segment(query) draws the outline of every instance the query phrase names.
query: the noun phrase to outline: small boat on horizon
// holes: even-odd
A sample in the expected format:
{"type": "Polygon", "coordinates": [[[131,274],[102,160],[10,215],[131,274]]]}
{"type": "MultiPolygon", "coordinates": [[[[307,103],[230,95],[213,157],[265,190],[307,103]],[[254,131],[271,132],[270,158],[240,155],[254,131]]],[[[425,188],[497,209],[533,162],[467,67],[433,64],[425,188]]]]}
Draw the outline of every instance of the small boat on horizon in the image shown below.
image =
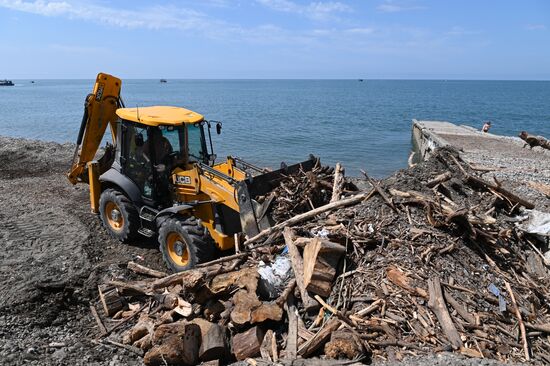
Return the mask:
{"type": "Polygon", "coordinates": [[[10,80],[4,79],[6,80],[0,80],[0,86],[14,86],[14,83],[10,80]]]}
{"type": "Polygon", "coordinates": [[[167,80],[165,79],[160,79],[160,83],[167,83],[167,80]]]}
{"type": "Polygon", "coordinates": [[[362,79],[358,79],[359,82],[363,82],[365,80],[362,79]]]}

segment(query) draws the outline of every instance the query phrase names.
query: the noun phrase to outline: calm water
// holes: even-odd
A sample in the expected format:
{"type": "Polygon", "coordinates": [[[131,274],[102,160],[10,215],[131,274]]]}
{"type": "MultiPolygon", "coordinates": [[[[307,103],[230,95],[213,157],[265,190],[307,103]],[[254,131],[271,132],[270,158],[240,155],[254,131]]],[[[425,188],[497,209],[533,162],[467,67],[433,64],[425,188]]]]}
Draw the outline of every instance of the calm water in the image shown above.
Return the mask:
{"type": "MultiPolygon", "coordinates": [[[[485,118],[493,121],[492,133],[516,136],[520,129],[550,137],[550,82],[498,81],[453,81],[341,80],[170,80],[165,85],[156,80],[124,80],[122,93],[126,106],[167,105],[183,106],[205,115],[207,119],[224,121],[222,136],[214,136],[215,149],[219,158],[231,154],[267,166],[277,166],[283,160],[288,163],[303,160],[311,153],[320,156],[323,162],[333,164],[338,161],[343,163],[349,175],[358,175],[361,168],[380,178],[406,166],[410,146],[411,119],[443,120],[470,125],[479,128],[485,118]]],[[[75,142],[82,113],[84,99],[93,87],[93,80],[35,80],[34,85],[28,80],[14,80],[16,87],[0,87],[0,135],[23,137],[62,142],[75,142]]]]}

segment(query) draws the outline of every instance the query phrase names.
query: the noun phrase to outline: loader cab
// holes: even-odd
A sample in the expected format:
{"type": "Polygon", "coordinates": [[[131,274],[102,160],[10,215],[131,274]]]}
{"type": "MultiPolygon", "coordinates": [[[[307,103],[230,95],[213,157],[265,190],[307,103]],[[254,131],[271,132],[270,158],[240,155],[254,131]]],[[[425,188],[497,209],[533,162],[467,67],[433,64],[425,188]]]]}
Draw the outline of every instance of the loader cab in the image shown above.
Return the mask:
{"type": "Polygon", "coordinates": [[[203,121],[191,124],[186,124],[188,155],[187,161],[192,163],[195,162],[201,162],[205,164],[211,163],[213,157],[208,152],[205,133],[204,125],[205,123],[203,121]]]}
{"type": "Polygon", "coordinates": [[[186,164],[198,162],[208,163],[210,157],[208,153],[202,116],[183,108],[171,107],[148,107],[144,108],[124,108],[116,110],[120,120],[119,136],[117,140],[121,142],[120,147],[120,172],[134,182],[140,191],[143,201],[148,205],[156,207],[169,206],[172,201],[169,184],[172,171],[178,167],[185,168],[186,164]]]}

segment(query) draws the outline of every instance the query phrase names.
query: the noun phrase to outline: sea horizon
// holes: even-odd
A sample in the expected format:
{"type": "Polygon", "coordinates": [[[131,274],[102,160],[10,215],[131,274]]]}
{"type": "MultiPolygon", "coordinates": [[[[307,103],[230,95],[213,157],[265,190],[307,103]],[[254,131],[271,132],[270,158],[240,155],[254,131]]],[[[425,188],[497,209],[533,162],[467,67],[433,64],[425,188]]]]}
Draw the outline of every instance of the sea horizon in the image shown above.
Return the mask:
{"type": "MultiPolygon", "coordinates": [[[[220,159],[232,154],[259,165],[276,167],[283,161],[290,163],[305,160],[310,153],[320,157],[323,163],[332,165],[341,161],[350,176],[358,176],[362,168],[375,177],[384,177],[407,166],[407,160],[411,150],[411,132],[412,120],[437,120],[467,125],[479,129],[487,119],[493,122],[492,133],[515,137],[522,129],[537,135],[550,136],[550,82],[541,80],[518,81],[456,80],[389,80],[367,79],[363,82],[351,79],[173,79],[165,77],[168,83],[160,83],[158,79],[123,79],[122,97],[126,106],[171,105],[185,107],[203,115],[208,120],[223,121],[223,132],[221,136],[213,135],[215,151],[220,159]]],[[[0,88],[0,135],[60,142],[75,142],[82,115],[84,98],[92,90],[94,79],[14,79],[15,87],[0,88]]]]}

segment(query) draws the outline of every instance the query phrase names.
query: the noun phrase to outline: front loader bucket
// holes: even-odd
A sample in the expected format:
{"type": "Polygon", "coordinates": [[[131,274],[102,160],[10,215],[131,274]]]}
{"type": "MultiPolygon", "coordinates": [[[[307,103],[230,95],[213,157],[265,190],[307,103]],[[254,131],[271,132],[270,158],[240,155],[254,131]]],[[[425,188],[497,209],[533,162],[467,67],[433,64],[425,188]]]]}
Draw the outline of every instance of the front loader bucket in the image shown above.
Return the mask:
{"type": "MultiPolygon", "coordinates": [[[[251,176],[245,180],[238,183],[237,188],[238,199],[240,207],[240,214],[241,224],[243,231],[249,238],[256,235],[261,231],[271,227],[273,224],[268,212],[272,199],[266,199],[263,204],[260,204],[254,199],[260,196],[265,196],[279,186],[280,182],[288,176],[300,171],[311,171],[315,166],[320,164],[319,159],[311,155],[309,159],[299,163],[289,166],[282,163],[282,168],[277,170],[251,176]]],[[[241,161],[239,161],[249,166],[251,165],[241,161]]]]}

